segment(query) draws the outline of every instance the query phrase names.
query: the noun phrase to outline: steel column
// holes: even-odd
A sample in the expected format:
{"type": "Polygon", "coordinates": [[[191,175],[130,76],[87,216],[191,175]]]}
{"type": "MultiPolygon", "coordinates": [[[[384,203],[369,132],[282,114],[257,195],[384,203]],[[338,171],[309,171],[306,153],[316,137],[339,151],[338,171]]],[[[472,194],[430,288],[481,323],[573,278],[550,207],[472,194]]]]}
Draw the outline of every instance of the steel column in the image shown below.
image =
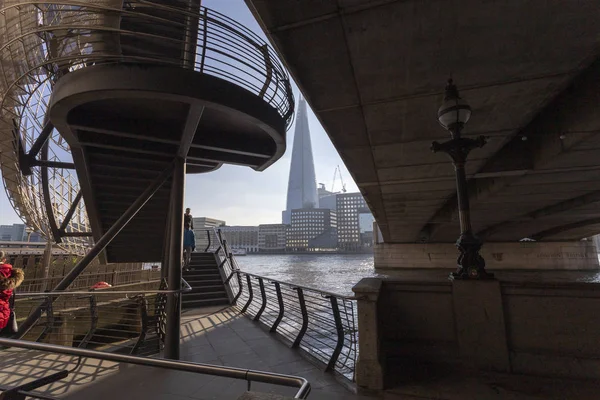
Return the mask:
{"type": "MultiPolygon", "coordinates": [[[[169,166],[166,170],[162,172],[150,186],[146,189],[111,227],[105,233],[98,241],[73,269],[60,281],[53,291],[59,291],[67,289],[70,285],[86,268],[112,241],[118,234],[135,216],[171,176],[173,173],[173,167],[169,166]]],[[[44,306],[39,306],[32,312],[24,323],[19,327],[19,331],[14,337],[19,338],[24,336],[40,317],[44,306]]],[[[56,297],[52,297],[50,303],[54,301],[56,297]]]]}
{"type": "MultiPolygon", "coordinates": [[[[61,237],[59,229],[55,217],[54,209],[52,203],[49,185],[49,175],[47,166],[41,166],[41,180],[43,192],[44,205],[48,219],[49,226],[52,233],[53,238],[57,243],[61,243],[61,237]]],[[[49,143],[46,141],[43,145],[41,150],[43,159],[47,160],[48,157],[49,143]]]]}
{"type": "Polygon", "coordinates": [[[166,281],[168,270],[170,258],[170,251],[171,229],[170,230],[171,223],[171,219],[172,215],[170,207],[167,212],[167,219],[165,229],[165,240],[163,246],[163,256],[161,262],[161,280],[166,281]]]}
{"type": "Polygon", "coordinates": [[[43,292],[47,291],[48,280],[50,267],[52,256],[52,249],[53,245],[52,241],[50,237],[48,237],[45,249],[43,255],[43,265],[44,269],[43,280],[41,291],[43,292]]]}
{"type": "MultiPolygon", "coordinates": [[[[180,290],[182,277],[183,227],[184,193],[186,166],[184,157],[177,157],[174,163],[170,205],[171,220],[170,249],[170,255],[168,273],[168,290],[180,290]]],[[[165,337],[165,349],[164,354],[165,358],[179,360],[181,297],[181,293],[176,292],[168,295],[166,307],[167,323],[165,337]]]]}

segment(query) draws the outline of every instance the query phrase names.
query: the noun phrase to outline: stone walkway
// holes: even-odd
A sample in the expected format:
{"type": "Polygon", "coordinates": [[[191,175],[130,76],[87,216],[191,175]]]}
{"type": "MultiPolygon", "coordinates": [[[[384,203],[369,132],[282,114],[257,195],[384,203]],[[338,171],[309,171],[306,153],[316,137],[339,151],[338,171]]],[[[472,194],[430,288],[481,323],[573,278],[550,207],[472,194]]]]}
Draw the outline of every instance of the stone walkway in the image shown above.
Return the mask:
{"type": "MultiPolygon", "coordinates": [[[[181,359],[188,361],[252,369],[301,376],[310,382],[312,390],[308,400],[371,400],[375,398],[387,400],[494,400],[527,400],[558,399],[596,400],[600,391],[600,383],[496,374],[481,374],[462,376],[429,372],[420,377],[410,377],[399,371],[394,372],[394,376],[405,377],[404,382],[380,396],[373,397],[358,395],[347,389],[329,373],[325,373],[302,357],[298,351],[292,350],[247,318],[229,307],[187,311],[182,316],[181,359]]],[[[246,382],[233,379],[128,365],[88,359],[68,378],[46,387],[43,393],[61,398],[95,400],[115,399],[136,400],[158,399],[163,400],[236,400],[247,390],[246,382]]],[[[15,349],[0,352],[0,386],[13,387],[60,370],[74,368],[77,358],[15,349]]],[[[293,396],[296,389],[258,383],[252,385],[251,391],[293,396]]]]}
{"type": "MultiPolygon", "coordinates": [[[[309,399],[327,399],[336,400],[369,399],[369,397],[355,395],[338,382],[332,374],[325,373],[302,357],[298,351],[289,348],[250,320],[231,308],[209,308],[201,310],[193,310],[182,313],[181,338],[181,360],[273,372],[304,377],[310,382],[312,389],[309,399]]],[[[78,371],[66,379],[47,387],[44,393],[64,398],[93,400],[98,399],[157,399],[172,400],[195,399],[238,399],[247,389],[247,382],[239,380],[145,367],[123,365],[86,359],[78,371]]],[[[4,350],[0,362],[0,385],[11,387],[62,369],[73,368],[76,358],[18,350],[4,350]]],[[[297,389],[258,383],[253,383],[251,390],[257,392],[275,393],[292,397],[297,389]]]]}

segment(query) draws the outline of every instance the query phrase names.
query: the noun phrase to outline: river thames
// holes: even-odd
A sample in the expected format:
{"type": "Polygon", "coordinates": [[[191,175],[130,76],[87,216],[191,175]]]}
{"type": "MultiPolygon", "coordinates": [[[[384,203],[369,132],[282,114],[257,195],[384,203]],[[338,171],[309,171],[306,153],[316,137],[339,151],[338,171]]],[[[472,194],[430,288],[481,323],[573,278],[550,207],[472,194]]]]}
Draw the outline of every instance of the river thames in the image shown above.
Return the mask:
{"type": "Polygon", "coordinates": [[[374,270],[373,254],[313,254],[260,255],[250,254],[246,256],[236,257],[237,262],[241,270],[283,281],[326,291],[342,294],[351,295],[353,286],[364,277],[371,277],[377,275],[374,270]]]}
{"type": "MultiPolygon", "coordinates": [[[[243,271],[295,284],[345,295],[352,295],[352,287],[364,277],[385,276],[392,276],[409,281],[425,280],[430,281],[446,281],[449,273],[452,269],[443,270],[437,269],[421,270],[409,269],[398,272],[386,271],[386,275],[375,273],[373,254],[297,254],[271,255],[249,254],[249,255],[236,257],[238,265],[243,271]]],[[[600,283],[600,271],[493,271],[498,279],[503,281],[564,282],[568,281],[577,282],[600,283]]]]}

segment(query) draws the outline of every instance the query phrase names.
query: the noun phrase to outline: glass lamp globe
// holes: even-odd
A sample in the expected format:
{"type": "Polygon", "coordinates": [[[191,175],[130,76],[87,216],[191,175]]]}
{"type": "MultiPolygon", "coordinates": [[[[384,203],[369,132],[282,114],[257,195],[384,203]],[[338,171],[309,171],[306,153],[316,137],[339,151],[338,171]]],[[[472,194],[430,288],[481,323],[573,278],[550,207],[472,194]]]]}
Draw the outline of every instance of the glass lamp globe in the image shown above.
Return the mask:
{"type": "Polygon", "coordinates": [[[446,87],[444,101],[438,112],[438,122],[446,129],[452,131],[462,128],[468,121],[471,115],[471,108],[467,102],[459,97],[458,91],[456,85],[454,85],[452,79],[450,79],[446,87]]]}

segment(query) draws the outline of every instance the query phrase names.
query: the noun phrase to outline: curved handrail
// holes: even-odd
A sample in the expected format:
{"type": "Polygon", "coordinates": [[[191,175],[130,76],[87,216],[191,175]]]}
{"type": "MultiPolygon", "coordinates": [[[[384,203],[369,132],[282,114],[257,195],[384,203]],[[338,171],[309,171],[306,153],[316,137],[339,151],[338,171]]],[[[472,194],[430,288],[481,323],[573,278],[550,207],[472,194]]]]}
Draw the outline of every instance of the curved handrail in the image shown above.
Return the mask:
{"type": "Polygon", "coordinates": [[[284,386],[291,386],[299,388],[294,398],[303,399],[307,398],[310,391],[310,384],[306,379],[301,377],[247,369],[189,362],[133,356],[114,353],[106,353],[92,350],[18,340],[0,338],[0,346],[10,347],[82,357],[115,362],[168,369],[230,378],[242,380],[259,382],[284,386]]]}

